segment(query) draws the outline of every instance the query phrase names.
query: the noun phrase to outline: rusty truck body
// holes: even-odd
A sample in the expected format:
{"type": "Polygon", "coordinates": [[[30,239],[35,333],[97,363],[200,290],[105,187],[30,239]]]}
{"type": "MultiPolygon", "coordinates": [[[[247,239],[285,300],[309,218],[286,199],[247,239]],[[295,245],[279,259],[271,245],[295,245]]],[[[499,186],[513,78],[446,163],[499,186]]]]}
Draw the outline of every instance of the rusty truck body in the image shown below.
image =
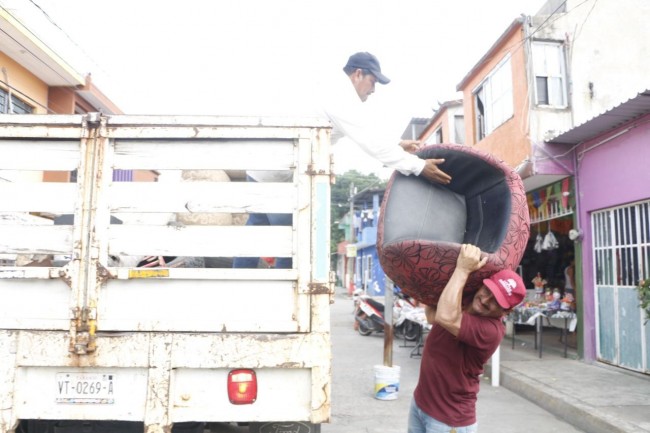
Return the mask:
{"type": "Polygon", "coordinates": [[[251,431],[268,432],[279,431],[320,432],[320,424],[329,420],[331,363],[329,309],[334,284],[330,267],[329,218],[331,171],[329,125],[321,119],[278,119],[258,117],[170,116],[110,116],[93,113],[85,115],[0,115],[0,389],[0,433],[108,431],[114,423],[120,431],[160,432],[200,431],[215,423],[249,424],[251,431]],[[232,269],[232,257],[292,257],[292,269],[232,269]],[[252,212],[292,214],[293,226],[247,226],[236,222],[252,212]],[[245,182],[233,175],[248,170],[292,170],[291,183],[245,182]],[[135,267],[133,257],[183,258],[198,264],[149,267],[135,267]],[[115,174],[138,171],[154,173],[155,182],[124,181],[115,174]],[[43,173],[72,173],[70,182],[45,182],[43,173]],[[226,179],[215,177],[208,173],[226,173],[226,179]]]}

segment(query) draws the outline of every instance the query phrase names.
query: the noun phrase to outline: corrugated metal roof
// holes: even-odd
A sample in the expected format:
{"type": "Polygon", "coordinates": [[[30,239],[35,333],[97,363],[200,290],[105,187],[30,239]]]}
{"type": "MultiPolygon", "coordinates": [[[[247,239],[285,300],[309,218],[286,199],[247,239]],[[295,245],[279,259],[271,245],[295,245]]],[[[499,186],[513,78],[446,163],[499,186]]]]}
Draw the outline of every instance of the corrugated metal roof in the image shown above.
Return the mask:
{"type": "Polygon", "coordinates": [[[650,113],[650,89],[649,89],[603,113],[594,117],[587,121],[546,141],[547,143],[566,144],[575,144],[583,142],[620,126],[644,115],[650,113]]]}
{"type": "Polygon", "coordinates": [[[423,118],[416,117],[412,118],[403,132],[400,139],[410,139],[415,140],[422,132],[426,127],[430,119],[431,118],[423,118]]]}

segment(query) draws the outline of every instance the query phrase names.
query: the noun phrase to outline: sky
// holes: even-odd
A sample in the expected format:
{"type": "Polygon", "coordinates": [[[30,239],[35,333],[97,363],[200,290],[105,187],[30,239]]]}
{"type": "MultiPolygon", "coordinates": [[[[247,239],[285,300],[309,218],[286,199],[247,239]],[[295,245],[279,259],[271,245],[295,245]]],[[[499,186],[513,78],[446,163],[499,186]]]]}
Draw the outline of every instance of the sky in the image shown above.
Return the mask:
{"type": "Polygon", "coordinates": [[[127,114],[163,114],[307,116],[317,114],[313,90],[325,74],[339,73],[351,53],[366,50],[376,55],[391,83],[385,86],[379,85],[369,100],[382,115],[382,126],[398,140],[412,117],[430,117],[441,102],[461,98],[455,87],[519,14],[535,15],[546,0],[312,0],[110,0],[30,0],[43,10],[84,55],[75,67],[79,72],[92,74],[93,83],[127,114]]]}

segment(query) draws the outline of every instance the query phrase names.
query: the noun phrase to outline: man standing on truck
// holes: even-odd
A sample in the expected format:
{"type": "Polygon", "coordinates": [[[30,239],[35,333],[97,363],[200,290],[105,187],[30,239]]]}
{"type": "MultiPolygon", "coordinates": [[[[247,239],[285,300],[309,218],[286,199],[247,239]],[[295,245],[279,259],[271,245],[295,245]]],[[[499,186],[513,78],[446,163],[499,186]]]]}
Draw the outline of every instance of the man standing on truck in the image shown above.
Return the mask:
{"type": "Polygon", "coordinates": [[[376,83],[387,84],[391,81],[383,74],[378,60],[373,54],[366,52],[358,52],[350,56],[343,70],[346,76],[340,75],[336,81],[322,91],[327,93],[321,96],[322,111],[332,124],[332,141],[334,142],[345,136],[352,140],[365,152],[386,166],[406,175],[420,175],[436,183],[447,184],[451,181],[451,177],[437,166],[444,163],[444,159],[422,159],[412,154],[420,148],[421,142],[414,140],[401,140],[398,147],[393,140],[384,136],[380,131],[381,119],[373,118],[363,104],[374,91],[376,83]]]}
{"type": "MultiPolygon", "coordinates": [[[[381,163],[405,175],[420,175],[436,183],[448,184],[452,178],[438,167],[445,159],[422,159],[412,154],[420,148],[421,143],[416,140],[402,140],[397,147],[394,141],[385,138],[377,129],[382,120],[373,118],[362,105],[374,91],[376,83],[387,84],[391,81],[382,73],[379,62],[375,56],[367,52],[359,52],[350,56],[343,70],[346,76],[340,75],[337,80],[324,90],[325,94],[321,96],[322,111],[332,124],[332,141],[336,142],[345,136],[349,138],[368,154],[381,163]]],[[[247,181],[258,182],[291,182],[293,173],[289,171],[247,171],[247,181]]],[[[256,213],[249,215],[246,225],[292,225],[291,214],[262,214],[256,213]]],[[[233,268],[256,268],[260,259],[256,257],[236,257],[233,262],[233,268]]],[[[291,268],[291,258],[276,258],[276,268],[291,268]]]]}
{"type": "Polygon", "coordinates": [[[505,328],[502,318],[525,299],[526,291],[523,281],[517,273],[509,269],[497,272],[485,280],[468,305],[462,306],[463,291],[469,275],[483,267],[487,261],[487,257],[481,258],[481,251],[477,246],[462,244],[455,269],[442,293],[436,307],[425,306],[426,319],[433,326],[426,340],[422,356],[419,380],[411,404],[408,425],[408,433],[427,433],[442,432],[477,433],[476,404],[483,366],[499,346],[505,334],[505,328]]]}

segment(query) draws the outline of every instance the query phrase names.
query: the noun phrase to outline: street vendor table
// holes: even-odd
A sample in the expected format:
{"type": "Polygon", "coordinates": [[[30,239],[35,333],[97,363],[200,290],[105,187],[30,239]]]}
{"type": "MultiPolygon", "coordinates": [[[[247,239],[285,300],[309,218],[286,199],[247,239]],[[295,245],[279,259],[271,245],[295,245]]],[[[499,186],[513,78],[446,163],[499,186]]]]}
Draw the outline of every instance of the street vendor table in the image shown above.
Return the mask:
{"type": "Polygon", "coordinates": [[[407,346],[406,338],[402,347],[413,347],[410,354],[410,358],[420,357],[422,353],[421,351],[423,347],[426,335],[431,328],[431,324],[428,323],[426,319],[426,315],[423,307],[416,307],[406,313],[406,318],[411,321],[417,324],[418,328],[418,336],[415,343],[415,346],[407,346]]]}
{"type": "MultiPolygon", "coordinates": [[[[567,332],[574,332],[577,325],[577,317],[574,311],[557,310],[553,310],[542,307],[532,306],[528,307],[524,306],[514,308],[513,312],[508,315],[507,320],[512,322],[513,325],[522,324],[535,327],[535,349],[539,349],[539,357],[542,358],[543,342],[543,326],[550,326],[562,329],[562,336],[564,343],[564,356],[566,359],[568,345],[567,332]]],[[[512,347],[514,350],[515,344],[515,326],[512,326],[512,347]]]]}

